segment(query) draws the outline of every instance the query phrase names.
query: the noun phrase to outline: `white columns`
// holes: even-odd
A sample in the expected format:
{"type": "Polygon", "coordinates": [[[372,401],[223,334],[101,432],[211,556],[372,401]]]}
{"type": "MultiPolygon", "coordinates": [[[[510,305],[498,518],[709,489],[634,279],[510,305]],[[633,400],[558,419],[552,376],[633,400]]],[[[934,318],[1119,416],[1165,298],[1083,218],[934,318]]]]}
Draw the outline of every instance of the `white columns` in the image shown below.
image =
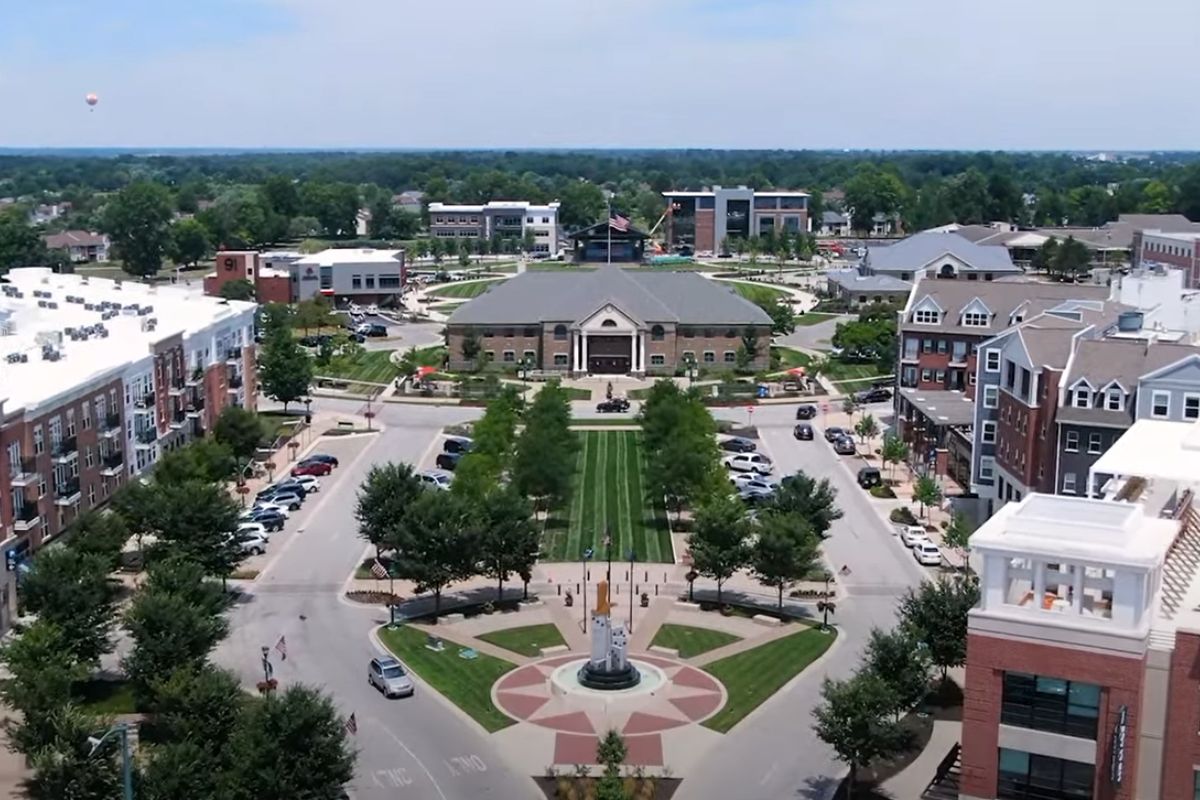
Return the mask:
{"type": "Polygon", "coordinates": [[[639,356],[639,333],[635,330],[631,333],[630,340],[630,371],[635,372],[639,371],[638,354],[639,356]]]}
{"type": "Polygon", "coordinates": [[[586,374],[589,370],[589,357],[588,336],[586,332],[583,332],[582,336],[581,351],[581,371],[586,374]]]}
{"type": "Polygon", "coordinates": [[[645,373],[646,369],[646,332],[639,333],[639,372],[645,373]]]}

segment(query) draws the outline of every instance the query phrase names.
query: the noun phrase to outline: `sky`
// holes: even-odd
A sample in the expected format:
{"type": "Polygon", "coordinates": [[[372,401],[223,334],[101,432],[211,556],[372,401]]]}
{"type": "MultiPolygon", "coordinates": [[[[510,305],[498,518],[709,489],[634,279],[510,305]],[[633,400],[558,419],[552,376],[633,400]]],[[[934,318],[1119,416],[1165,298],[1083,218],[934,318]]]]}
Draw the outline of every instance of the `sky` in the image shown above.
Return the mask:
{"type": "Polygon", "coordinates": [[[690,147],[820,149],[1031,149],[1132,150],[1197,148],[1200,110],[1194,88],[1200,7],[1195,0],[631,0],[63,0],[0,0],[0,147],[238,147],[257,148],[690,147]],[[83,97],[98,93],[100,104],[90,113],[83,97]]]}

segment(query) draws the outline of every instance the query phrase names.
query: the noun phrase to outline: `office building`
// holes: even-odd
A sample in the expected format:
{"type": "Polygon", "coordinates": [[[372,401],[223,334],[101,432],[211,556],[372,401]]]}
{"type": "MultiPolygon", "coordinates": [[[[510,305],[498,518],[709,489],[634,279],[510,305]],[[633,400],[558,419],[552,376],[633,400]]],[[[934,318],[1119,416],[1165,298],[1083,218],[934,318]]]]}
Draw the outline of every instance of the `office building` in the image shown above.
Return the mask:
{"type": "Polygon", "coordinates": [[[675,250],[689,248],[698,253],[717,253],[728,240],[768,236],[783,231],[793,234],[812,231],[809,216],[809,194],[801,191],[757,191],[744,186],[734,187],[713,186],[699,191],[674,190],[663,193],[667,203],[665,235],[668,248],[675,250]]]}
{"type": "Polygon", "coordinates": [[[205,294],[219,297],[222,285],[234,280],[245,280],[254,285],[258,302],[294,303],[320,296],[327,298],[339,309],[352,303],[394,306],[399,304],[406,278],[404,250],[331,249],[308,255],[290,252],[222,251],[216,255],[216,270],[204,278],[205,294]]]}
{"type": "Polygon", "coordinates": [[[430,235],[443,239],[500,239],[517,240],[531,244],[531,252],[555,254],[560,248],[558,229],[558,213],[560,203],[536,204],[525,201],[492,201],[481,205],[450,204],[434,202],[428,206],[430,235]]]}

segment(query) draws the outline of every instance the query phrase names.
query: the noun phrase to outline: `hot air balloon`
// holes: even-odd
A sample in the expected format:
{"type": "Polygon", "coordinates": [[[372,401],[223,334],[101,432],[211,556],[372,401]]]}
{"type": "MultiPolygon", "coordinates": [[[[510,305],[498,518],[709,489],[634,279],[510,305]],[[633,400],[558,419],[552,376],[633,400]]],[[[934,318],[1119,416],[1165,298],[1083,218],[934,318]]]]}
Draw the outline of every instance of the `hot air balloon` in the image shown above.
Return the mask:
{"type": "Polygon", "coordinates": [[[85,95],[85,101],[89,107],[94,108],[97,104],[99,100],[98,96],[94,93],[89,93],[85,95]]]}

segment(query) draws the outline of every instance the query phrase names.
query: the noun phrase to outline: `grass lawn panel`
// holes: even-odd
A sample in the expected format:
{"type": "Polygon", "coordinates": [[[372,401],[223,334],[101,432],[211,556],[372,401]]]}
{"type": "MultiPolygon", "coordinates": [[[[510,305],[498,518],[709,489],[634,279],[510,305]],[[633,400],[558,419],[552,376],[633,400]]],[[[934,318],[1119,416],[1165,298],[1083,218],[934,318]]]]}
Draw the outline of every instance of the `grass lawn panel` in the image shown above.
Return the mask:
{"type": "Polygon", "coordinates": [[[532,657],[540,656],[542,648],[566,644],[555,624],[547,623],[499,630],[481,634],[477,638],[521,655],[532,657]]]}
{"type": "Polygon", "coordinates": [[[639,562],[670,562],[673,556],[662,503],[648,499],[640,431],[617,431],[592,430],[578,432],[579,445],[571,500],[567,507],[554,509],[547,525],[543,548],[545,559],[553,561],[578,561],[584,549],[593,547],[595,562],[606,560],[609,551],[603,545],[606,526],[612,534],[612,557],[615,562],[628,561],[628,552],[633,549],[639,562]]]}
{"type": "Polygon", "coordinates": [[[490,693],[492,685],[503,675],[516,667],[513,663],[481,653],[474,660],[459,658],[460,646],[447,641],[443,652],[434,652],[426,647],[427,638],[425,632],[406,626],[395,629],[382,628],[379,633],[380,639],[411,671],[474,719],[489,732],[494,732],[514,724],[513,720],[502,713],[492,703],[490,693]]]}
{"type": "Polygon", "coordinates": [[[335,359],[325,366],[314,365],[314,372],[319,376],[371,383],[390,384],[401,372],[391,360],[391,351],[369,351],[363,350],[353,360],[335,359]]]}
{"type": "Polygon", "coordinates": [[[433,297],[467,299],[476,297],[483,293],[493,286],[501,282],[499,279],[482,281],[455,283],[440,286],[427,292],[427,296],[433,297]]]}
{"type": "Polygon", "coordinates": [[[802,671],[829,647],[836,636],[836,632],[823,633],[816,627],[807,627],[802,631],[770,641],[760,646],[710,663],[704,669],[723,683],[728,695],[727,703],[719,712],[703,723],[706,727],[723,733],[729,730],[802,671]]]}
{"type": "Polygon", "coordinates": [[[778,367],[781,371],[798,367],[809,367],[813,359],[806,353],[787,347],[771,347],[772,355],[778,357],[778,367]]]}
{"type": "Polygon", "coordinates": [[[264,434],[262,441],[266,447],[273,444],[278,437],[290,434],[299,428],[298,423],[303,422],[305,415],[303,411],[298,412],[294,411],[285,412],[272,410],[261,412],[258,415],[263,424],[264,434]]]}
{"type": "Polygon", "coordinates": [[[744,298],[757,304],[770,302],[774,300],[786,298],[787,293],[779,289],[764,285],[738,282],[729,282],[735,291],[744,298]]]}
{"type": "Polygon", "coordinates": [[[741,640],[741,637],[722,631],[698,627],[668,623],[661,626],[650,645],[659,646],[677,650],[681,658],[689,658],[741,640]]]}
{"type": "Polygon", "coordinates": [[[881,377],[885,378],[889,376],[881,371],[877,364],[871,363],[849,363],[829,358],[822,369],[822,374],[832,382],[841,382],[881,377]]]}
{"type": "Polygon", "coordinates": [[[798,314],[794,316],[794,324],[798,327],[813,326],[830,320],[837,319],[839,315],[820,312],[809,312],[802,314],[798,314]]]}

